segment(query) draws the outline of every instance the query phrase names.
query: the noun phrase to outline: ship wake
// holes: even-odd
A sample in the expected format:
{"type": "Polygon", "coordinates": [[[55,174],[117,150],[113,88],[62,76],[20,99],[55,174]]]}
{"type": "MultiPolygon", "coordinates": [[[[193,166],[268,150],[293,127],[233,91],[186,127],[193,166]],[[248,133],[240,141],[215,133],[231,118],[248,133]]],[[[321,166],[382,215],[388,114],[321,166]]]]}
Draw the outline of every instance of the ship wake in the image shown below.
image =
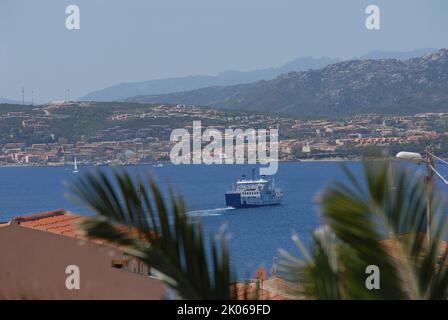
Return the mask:
{"type": "Polygon", "coordinates": [[[234,208],[230,207],[224,207],[222,208],[207,209],[201,210],[196,210],[187,212],[187,215],[194,217],[215,216],[219,216],[223,214],[225,212],[230,210],[234,210],[234,208]]]}

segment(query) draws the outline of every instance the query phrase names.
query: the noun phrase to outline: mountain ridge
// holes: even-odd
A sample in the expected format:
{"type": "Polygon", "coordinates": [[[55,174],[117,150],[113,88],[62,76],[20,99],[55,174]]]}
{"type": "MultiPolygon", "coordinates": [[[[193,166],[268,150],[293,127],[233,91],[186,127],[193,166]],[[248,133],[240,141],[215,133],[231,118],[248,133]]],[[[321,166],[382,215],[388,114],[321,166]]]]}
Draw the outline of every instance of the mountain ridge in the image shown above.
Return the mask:
{"type": "MultiPolygon", "coordinates": [[[[304,71],[310,69],[318,69],[333,63],[340,62],[340,58],[332,58],[324,56],[319,58],[309,57],[301,57],[286,63],[279,67],[274,67],[248,71],[242,71],[228,70],[215,75],[194,75],[182,77],[174,77],[137,82],[125,82],[121,83],[88,93],[80,99],[84,101],[88,100],[95,101],[108,101],[121,100],[135,96],[163,94],[188,91],[213,86],[218,86],[241,84],[255,82],[261,80],[271,80],[284,73],[292,71],[304,71]]],[[[391,58],[406,59],[419,56],[423,54],[435,51],[435,49],[429,48],[424,48],[406,52],[388,51],[372,51],[361,57],[361,59],[368,58],[376,59],[385,58],[391,58]]]]}
{"type": "Polygon", "coordinates": [[[240,83],[248,83],[264,79],[272,79],[281,74],[288,71],[292,68],[299,70],[317,68],[333,63],[339,60],[327,57],[314,58],[310,57],[304,57],[292,61],[278,68],[270,68],[248,71],[240,71],[230,70],[224,71],[215,76],[211,75],[195,75],[180,77],[174,77],[150,80],[141,82],[128,82],[122,83],[91,92],[82,97],[80,100],[85,101],[106,101],[121,100],[130,97],[145,94],[161,94],[187,91],[217,85],[230,85],[240,83]]]}
{"type": "Polygon", "coordinates": [[[370,112],[374,110],[383,113],[415,113],[427,111],[448,111],[448,49],[442,49],[435,52],[407,60],[385,59],[350,60],[331,64],[320,69],[285,73],[272,80],[263,80],[252,83],[227,86],[217,86],[170,94],[133,97],[125,100],[133,102],[194,104],[226,109],[233,109],[265,111],[273,111],[296,116],[326,115],[339,116],[370,112]]]}
{"type": "Polygon", "coordinates": [[[0,104],[22,104],[22,102],[17,100],[10,99],[3,97],[0,96],[0,104]]]}

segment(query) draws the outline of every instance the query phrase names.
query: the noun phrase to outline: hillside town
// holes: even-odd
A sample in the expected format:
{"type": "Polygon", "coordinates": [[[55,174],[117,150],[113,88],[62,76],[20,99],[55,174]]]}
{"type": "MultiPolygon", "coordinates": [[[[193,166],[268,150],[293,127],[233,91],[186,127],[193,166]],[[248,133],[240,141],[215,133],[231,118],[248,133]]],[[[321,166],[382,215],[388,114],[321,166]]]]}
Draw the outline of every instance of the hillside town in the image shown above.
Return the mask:
{"type": "Polygon", "coordinates": [[[227,128],[234,129],[262,128],[279,130],[279,160],[284,161],[323,159],[356,159],[384,149],[420,149],[430,139],[442,153],[447,151],[443,141],[448,135],[448,113],[423,113],[412,115],[380,115],[372,114],[336,119],[302,119],[272,115],[223,110],[182,105],[121,105],[106,110],[101,127],[85,123],[90,121],[87,110],[98,111],[99,106],[86,102],[77,103],[60,101],[37,107],[11,111],[0,106],[0,165],[64,165],[73,163],[75,156],[78,162],[97,165],[144,164],[168,161],[173,142],[169,140],[172,129],[185,128],[191,131],[192,120],[201,120],[205,127],[223,131],[227,128]],[[85,119],[75,114],[86,114],[85,119]],[[67,123],[73,124],[71,128],[66,128],[67,123]],[[88,129],[77,130],[84,127],[88,129]]]}

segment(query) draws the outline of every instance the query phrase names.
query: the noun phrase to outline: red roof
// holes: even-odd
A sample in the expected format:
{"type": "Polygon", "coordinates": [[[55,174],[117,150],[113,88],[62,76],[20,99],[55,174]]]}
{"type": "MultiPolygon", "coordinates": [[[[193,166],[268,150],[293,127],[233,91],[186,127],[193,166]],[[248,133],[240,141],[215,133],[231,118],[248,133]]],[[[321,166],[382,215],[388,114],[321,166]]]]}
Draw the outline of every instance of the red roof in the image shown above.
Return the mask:
{"type": "MultiPolygon", "coordinates": [[[[111,243],[102,239],[88,237],[85,232],[85,231],[80,228],[79,224],[89,218],[81,215],[74,214],[63,209],[58,209],[56,210],[40,213],[24,216],[19,216],[14,218],[6,224],[4,226],[15,224],[28,228],[52,233],[72,238],[93,242],[99,244],[111,246],[121,249],[124,247],[122,246],[111,243]]],[[[128,228],[125,226],[116,226],[117,230],[123,232],[127,232],[128,228]]],[[[138,233],[134,229],[131,234],[137,235],[138,233]]]]}
{"type": "Polygon", "coordinates": [[[31,216],[19,217],[12,219],[16,222],[21,226],[30,228],[49,232],[72,237],[76,238],[80,237],[84,237],[82,231],[77,224],[78,223],[85,219],[82,216],[69,213],[62,210],[55,210],[53,211],[30,215],[31,216]]]}
{"type": "Polygon", "coordinates": [[[79,227],[79,223],[86,219],[85,217],[68,212],[62,209],[56,210],[40,213],[24,216],[19,216],[12,219],[8,224],[16,224],[28,228],[36,230],[44,231],[60,235],[78,239],[91,241],[100,244],[106,244],[104,240],[88,238],[84,231],[79,227]]]}

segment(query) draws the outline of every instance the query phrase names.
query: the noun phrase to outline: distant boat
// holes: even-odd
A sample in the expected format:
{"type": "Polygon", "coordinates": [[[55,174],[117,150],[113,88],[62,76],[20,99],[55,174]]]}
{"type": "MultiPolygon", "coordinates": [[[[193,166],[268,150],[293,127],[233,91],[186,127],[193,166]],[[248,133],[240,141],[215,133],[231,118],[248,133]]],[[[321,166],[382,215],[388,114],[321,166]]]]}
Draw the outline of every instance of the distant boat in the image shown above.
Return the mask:
{"type": "Polygon", "coordinates": [[[274,179],[268,180],[265,176],[261,176],[259,179],[255,179],[253,173],[253,179],[248,180],[244,174],[241,179],[236,182],[236,186],[232,190],[225,193],[226,206],[237,208],[242,208],[266,206],[278,205],[281,204],[283,196],[281,189],[275,187],[274,179]]]}
{"type": "Polygon", "coordinates": [[[158,164],[154,164],[153,167],[155,168],[159,168],[163,167],[163,164],[161,163],[156,163],[158,164]]]}
{"type": "Polygon", "coordinates": [[[77,163],[77,159],[75,156],[74,163],[74,168],[73,173],[78,173],[79,171],[77,163]]]}

